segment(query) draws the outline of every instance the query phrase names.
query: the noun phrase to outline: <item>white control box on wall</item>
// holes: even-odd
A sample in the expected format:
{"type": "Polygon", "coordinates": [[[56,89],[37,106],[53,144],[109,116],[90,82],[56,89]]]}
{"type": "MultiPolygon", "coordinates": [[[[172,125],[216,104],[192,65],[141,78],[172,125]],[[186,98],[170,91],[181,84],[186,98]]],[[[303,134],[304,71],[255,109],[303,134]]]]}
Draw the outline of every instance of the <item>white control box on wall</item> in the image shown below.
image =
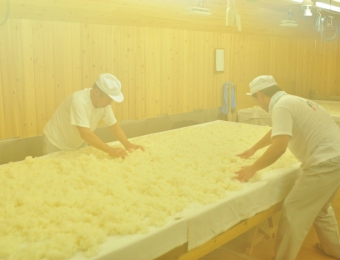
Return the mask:
{"type": "Polygon", "coordinates": [[[215,71],[218,72],[223,72],[224,70],[224,49],[215,49],[215,71]]]}

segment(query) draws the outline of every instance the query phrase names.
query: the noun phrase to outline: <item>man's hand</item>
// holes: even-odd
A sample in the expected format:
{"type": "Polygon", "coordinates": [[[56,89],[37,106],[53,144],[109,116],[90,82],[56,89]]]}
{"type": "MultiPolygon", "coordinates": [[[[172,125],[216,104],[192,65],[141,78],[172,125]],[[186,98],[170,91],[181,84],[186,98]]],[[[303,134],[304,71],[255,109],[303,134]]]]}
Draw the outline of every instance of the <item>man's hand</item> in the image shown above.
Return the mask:
{"type": "Polygon", "coordinates": [[[244,166],[246,167],[242,167],[242,169],[235,173],[239,176],[237,176],[233,179],[236,179],[240,181],[240,182],[244,182],[246,181],[255,175],[256,171],[253,170],[251,166],[244,166]]]}
{"type": "MultiPolygon", "coordinates": [[[[262,156],[258,159],[250,166],[243,167],[240,171],[236,172],[238,176],[234,178],[242,182],[247,180],[253,176],[256,172],[272,164],[284,154],[287,148],[289,140],[290,140],[291,136],[287,135],[278,135],[273,137],[270,145],[262,156]]],[[[254,145],[255,149],[252,148],[238,155],[243,158],[247,158],[255,153],[258,146],[254,145]]],[[[265,135],[267,136],[271,133],[269,132],[265,135]]]]}
{"type": "Polygon", "coordinates": [[[114,158],[119,158],[119,157],[123,159],[126,159],[124,158],[128,155],[127,153],[124,149],[120,148],[113,148],[111,146],[108,152],[109,155],[114,158]]]}
{"type": "Polygon", "coordinates": [[[124,132],[120,126],[121,125],[117,122],[109,128],[111,129],[111,130],[117,139],[119,141],[123,144],[125,148],[128,152],[132,152],[133,150],[140,149],[144,151],[144,147],[142,146],[133,144],[129,142],[124,132]]]}
{"type": "Polygon", "coordinates": [[[130,152],[131,152],[137,149],[142,149],[140,150],[145,151],[144,147],[139,145],[131,144],[133,143],[129,143],[125,145],[125,149],[130,152]]]}
{"type": "Polygon", "coordinates": [[[237,156],[238,156],[245,159],[250,157],[251,156],[255,154],[256,150],[253,148],[251,148],[241,153],[236,155],[237,156]]]}

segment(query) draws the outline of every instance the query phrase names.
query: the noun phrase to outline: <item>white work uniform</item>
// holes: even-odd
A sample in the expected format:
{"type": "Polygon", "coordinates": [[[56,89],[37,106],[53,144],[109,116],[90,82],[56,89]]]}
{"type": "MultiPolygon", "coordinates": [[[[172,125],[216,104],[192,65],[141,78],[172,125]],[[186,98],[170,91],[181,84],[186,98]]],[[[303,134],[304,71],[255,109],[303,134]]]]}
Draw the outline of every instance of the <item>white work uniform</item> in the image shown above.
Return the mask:
{"type": "Polygon", "coordinates": [[[301,165],[303,172],[301,176],[297,181],[284,202],[277,236],[275,260],[295,260],[300,249],[305,237],[314,223],[320,242],[325,252],[333,257],[340,258],[340,242],[337,222],[331,204],[335,196],[340,185],[340,132],[338,127],[330,115],[319,105],[309,100],[295,96],[278,92],[270,99],[276,104],[271,104],[272,126],[272,137],[280,135],[286,135],[291,136],[288,146],[291,151],[302,163],[301,165]]]}
{"type": "Polygon", "coordinates": [[[95,108],[91,101],[90,93],[91,89],[87,88],[73,93],[62,102],[54,113],[51,119],[47,123],[44,128],[44,133],[49,142],[54,146],[61,150],[74,150],[82,146],[84,142],[79,133],[77,126],[88,128],[90,128],[93,132],[97,127],[101,119],[109,126],[114,125],[117,121],[110,105],[103,108],[95,108]]]}

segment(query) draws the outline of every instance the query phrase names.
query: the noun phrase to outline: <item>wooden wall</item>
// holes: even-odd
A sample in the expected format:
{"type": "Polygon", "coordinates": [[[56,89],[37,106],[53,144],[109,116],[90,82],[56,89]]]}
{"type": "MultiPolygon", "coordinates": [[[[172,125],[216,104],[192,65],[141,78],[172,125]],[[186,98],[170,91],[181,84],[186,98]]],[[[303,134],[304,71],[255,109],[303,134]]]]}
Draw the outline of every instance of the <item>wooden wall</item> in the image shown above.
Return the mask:
{"type": "Polygon", "coordinates": [[[220,107],[222,103],[222,87],[224,82],[231,81],[237,84],[238,108],[253,106],[252,100],[243,94],[247,91],[249,82],[255,77],[261,74],[270,74],[274,76],[281,87],[291,93],[307,97],[312,88],[319,94],[340,95],[340,40],[329,43],[319,39],[293,39],[273,37],[170,29],[135,27],[12,19],[0,28],[0,140],[9,138],[34,136],[42,134],[44,125],[61,101],[68,95],[77,90],[92,86],[99,74],[107,72],[115,75],[121,80],[125,101],[121,104],[112,104],[118,120],[129,120],[154,117],[163,114],[175,114],[194,110],[220,107]],[[221,73],[214,73],[214,48],[225,48],[225,72],[221,73]]]}

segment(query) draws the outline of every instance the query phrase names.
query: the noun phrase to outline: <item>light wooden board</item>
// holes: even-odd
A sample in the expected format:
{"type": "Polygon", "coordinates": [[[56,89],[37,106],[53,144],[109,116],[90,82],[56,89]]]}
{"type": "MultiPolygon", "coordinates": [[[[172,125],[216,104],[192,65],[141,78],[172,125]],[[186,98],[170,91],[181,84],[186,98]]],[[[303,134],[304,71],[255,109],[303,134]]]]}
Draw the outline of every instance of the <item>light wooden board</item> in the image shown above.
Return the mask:
{"type": "Polygon", "coordinates": [[[237,93],[238,109],[254,105],[252,99],[244,95],[248,90],[248,84],[255,77],[262,74],[270,74],[274,76],[281,87],[290,93],[308,97],[311,89],[319,95],[339,95],[339,74],[340,40],[330,43],[312,39],[292,39],[276,37],[233,34],[175,29],[148,28],[132,26],[103,25],[31,20],[21,20],[11,19],[1,28],[0,48],[1,84],[2,91],[1,100],[3,115],[0,119],[3,130],[0,139],[33,136],[42,134],[44,125],[64,98],[74,91],[92,87],[100,73],[113,73],[121,82],[125,100],[119,104],[113,101],[112,106],[118,120],[130,120],[154,117],[159,115],[182,113],[198,109],[219,108],[222,103],[222,85],[229,81],[237,84],[237,93]],[[214,73],[214,51],[217,47],[225,50],[225,70],[221,73],[214,73]]]}

